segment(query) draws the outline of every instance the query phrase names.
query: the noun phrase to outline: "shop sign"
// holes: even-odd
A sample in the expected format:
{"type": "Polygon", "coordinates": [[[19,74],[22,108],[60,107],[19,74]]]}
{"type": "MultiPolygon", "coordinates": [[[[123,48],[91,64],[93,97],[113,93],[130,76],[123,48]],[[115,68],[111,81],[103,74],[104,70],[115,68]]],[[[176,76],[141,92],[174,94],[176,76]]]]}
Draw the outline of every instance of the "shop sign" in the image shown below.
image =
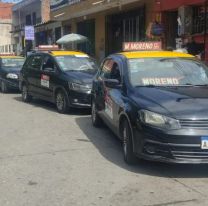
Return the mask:
{"type": "Polygon", "coordinates": [[[35,39],[34,34],[34,26],[25,26],[25,40],[34,40],[35,39]]]}
{"type": "Polygon", "coordinates": [[[123,51],[146,51],[150,50],[148,51],[155,50],[153,51],[160,50],[162,49],[162,44],[159,40],[158,42],[154,41],[156,42],[124,42],[123,45],[123,51]]]}

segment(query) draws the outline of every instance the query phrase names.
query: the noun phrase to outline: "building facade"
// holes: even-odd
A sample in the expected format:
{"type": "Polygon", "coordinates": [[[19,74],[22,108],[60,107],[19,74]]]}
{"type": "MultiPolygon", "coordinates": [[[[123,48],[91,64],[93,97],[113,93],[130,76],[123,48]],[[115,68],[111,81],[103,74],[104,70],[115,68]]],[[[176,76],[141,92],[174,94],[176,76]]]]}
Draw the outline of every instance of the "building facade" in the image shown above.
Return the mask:
{"type": "MultiPolygon", "coordinates": [[[[49,0],[24,0],[14,5],[12,9],[12,20],[13,24],[12,31],[13,42],[16,46],[16,50],[17,54],[19,54],[26,50],[30,50],[34,47],[36,43],[35,44],[36,39],[28,41],[25,40],[25,26],[34,26],[50,20],[50,9],[49,4],[50,6],[49,0]]],[[[40,38],[42,37],[38,37],[36,38],[40,38]]]]}
{"type": "Polygon", "coordinates": [[[155,5],[155,10],[158,16],[160,16],[160,21],[164,24],[165,28],[165,37],[164,41],[166,45],[175,48],[179,46],[180,42],[184,42],[182,40],[188,36],[191,36],[197,43],[202,45],[204,51],[203,54],[203,59],[208,60],[208,37],[207,33],[208,29],[208,0],[173,0],[175,1],[169,0],[156,0],[155,5]]]}
{"type": "Polygon", "coordinates": [[[62,34],[72,33],[78,33],[88,37],[90,44],[88,43],[78,45],[78,49],[85,51],[100,60],[106,55],[115,52],[121,51],[123,42],[128,41],[140,41],[146,39],[146,30],[148,23],[153,18],[154,0],[130,0],[126,1],[122,0],[104,0],[100,1],[96,0],[64,0],[60,1],[52,1],[51,8],[51,19],[62,23],[60,30],[61,30],[62,34]]]}
{"type": "Polygon", "coordinates": [[[8,3],[4,3],[0,2],[0,37],[0,53],[9,53],[13,52],[13,48],[11,34],[10,32],[12,27],[12,8],[13,4],[8,3]]]}

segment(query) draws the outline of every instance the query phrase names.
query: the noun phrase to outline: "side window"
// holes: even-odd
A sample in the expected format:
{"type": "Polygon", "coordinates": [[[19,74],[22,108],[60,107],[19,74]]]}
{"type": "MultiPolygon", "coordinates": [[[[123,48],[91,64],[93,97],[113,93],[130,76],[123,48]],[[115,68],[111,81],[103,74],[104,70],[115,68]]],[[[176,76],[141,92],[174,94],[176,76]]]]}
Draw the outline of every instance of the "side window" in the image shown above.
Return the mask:
{"type": "Polygon", "coordinates": [[[109,79],[112,77],[110,76],[113,64],[114,63],[112,59],[107,59],[104,63],[102,67],[101,73],[101,77],[106,78],[104,79],[109,79]]]}
{"type": "Polygon", "coordinates": [[[108,79],[117,79],[120,83],[121,81],[121,76],[118,64],[111,59],[109,59],[105,61],[102,68],[101,75],[103,78],[108,79]]]}
{"type": "Polygon", "coordinates": [[[55,71],[56,69],[55,63],[53,59],[49,56],[46,56],[44,59],[42,69],[44,71],[55,71]]]}
{"type": "Polygon", "coordinates": [[[42,65],[42,56],[38,55],[34,56],[30,59],[29,64],[30,68],[36,70],[40,70],[42,65]]]}
{"type": "Polygon", "coordinates": [[[110,76],[111,76],[111,79],[115,79],[119,81],[121,84],[121,75],[118,64],[116,63],[114,63],[112,68],[110,76]]]}
{"type": "Polygon", "coordinates": [[[33,57],[29,57],[25,60],[25,64],[24,62],[22,69],[24,70],[27,70],[30,65],[29,64],[32,58],[33,57]]]}

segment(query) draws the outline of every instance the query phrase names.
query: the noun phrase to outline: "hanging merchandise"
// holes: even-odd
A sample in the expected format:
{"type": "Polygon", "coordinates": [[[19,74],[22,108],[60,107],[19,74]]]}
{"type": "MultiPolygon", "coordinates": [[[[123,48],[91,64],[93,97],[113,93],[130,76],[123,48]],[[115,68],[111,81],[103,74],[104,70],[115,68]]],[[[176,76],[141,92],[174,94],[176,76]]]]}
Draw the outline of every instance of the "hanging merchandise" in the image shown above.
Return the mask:
{"type": "Polygon", "coordinates": [[[178,25],[178,36],[181,36],[182,34],[182,24],[180,15],[177,19],[178,25]]]}
{"type": "Polygon", "coordinates": [[[164,32],[164,28],[162,24],[156,21],[152,24],[151,33],[153,36],[161,36],[164,32]]]}

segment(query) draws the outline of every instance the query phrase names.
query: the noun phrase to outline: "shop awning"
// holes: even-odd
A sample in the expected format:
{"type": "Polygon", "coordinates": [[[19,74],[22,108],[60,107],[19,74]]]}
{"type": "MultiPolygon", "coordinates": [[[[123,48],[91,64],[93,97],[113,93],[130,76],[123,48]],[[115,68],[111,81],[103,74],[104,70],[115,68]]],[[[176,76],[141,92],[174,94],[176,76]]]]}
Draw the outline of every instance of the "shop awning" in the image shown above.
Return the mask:
{"type": "Polygon", "coordinates": [[[48,21],[42,22],[35,25],[34,27],[39,27],[44,26],[48,24],[54,23],[56,21],[50,20],[48,21]]]}

